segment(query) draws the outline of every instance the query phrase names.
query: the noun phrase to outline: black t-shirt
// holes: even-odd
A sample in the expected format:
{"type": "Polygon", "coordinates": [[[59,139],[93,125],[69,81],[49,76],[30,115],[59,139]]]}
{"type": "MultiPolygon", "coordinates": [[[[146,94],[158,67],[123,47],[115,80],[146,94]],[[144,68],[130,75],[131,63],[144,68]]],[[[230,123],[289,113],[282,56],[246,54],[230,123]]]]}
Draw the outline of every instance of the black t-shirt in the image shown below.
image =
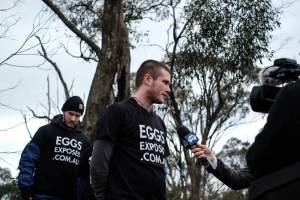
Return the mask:
{"type": "Polygon", "coordinates": [[[166,140],[166,128],[162,120],[155,113],[146,111],[145,109],[138,105],[134,98],[129,99],[112,105],[105,111],[101,119],[99,128],[97,132],[97,139],[110,139],[115,145],[109,167],[108,183],[107,184],[106,199],[123,200],[127,199],[134,200],[164,200],[166,191],[165,180],[164,158],[170,154],[166,140]]]}
{"type": "Polygon", "coordinates": [[[89,146],[87,138],[77,129],[70,129],[62,122],[62,115],[58,115],[50,124],[41,127],[34,136],[31,142],[37,145],[40,151],[40,155],[36,164],[36,168],[34,178],[34,193],[60,197],[65,200],[72,200],[76,199],[76,179],[79,174],[79,163],[82,151],[89,146]]]}

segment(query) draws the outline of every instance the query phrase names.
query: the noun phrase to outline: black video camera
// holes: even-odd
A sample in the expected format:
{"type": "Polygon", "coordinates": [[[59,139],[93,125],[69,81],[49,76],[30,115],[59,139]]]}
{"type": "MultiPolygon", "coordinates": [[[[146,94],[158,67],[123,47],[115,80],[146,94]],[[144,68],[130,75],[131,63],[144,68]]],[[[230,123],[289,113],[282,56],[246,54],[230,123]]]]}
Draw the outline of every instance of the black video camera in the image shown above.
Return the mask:
{"type": "Polygon", "coordinates": [[[267,113],[269,112],[270,108],[274,101],[279,91],[284,84],[288,83],[293,82],[299,79],[300,71],[300,66],[295,60],[286,58],[275,59],[273,65],[265,68],[260,71],[260,79],[261,85],[253,87],[250,96],[250,103],[252,110],[256,112],[267,113]]]}

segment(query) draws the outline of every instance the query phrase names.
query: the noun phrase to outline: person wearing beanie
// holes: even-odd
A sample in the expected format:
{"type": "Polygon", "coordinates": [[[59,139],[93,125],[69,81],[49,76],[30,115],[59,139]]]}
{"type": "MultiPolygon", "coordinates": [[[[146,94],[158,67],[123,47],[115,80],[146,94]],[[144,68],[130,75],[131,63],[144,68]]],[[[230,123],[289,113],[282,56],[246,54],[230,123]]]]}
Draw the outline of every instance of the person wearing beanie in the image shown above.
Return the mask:
{"type": "Polygon", "coordinates": [[[63,105],[61,110],[63,111],[63,120],[66,126],[67,126],[70,128],[74,128],[79,123],[80,117],[83,114],[84,110],[84,106],[83,102],[80,97],[76,96],[71,96],[73,97],[68,98],[64,104],[63,105]]]}
{"type": "Polygon", "coordinates": [[[22,199],[25,200],[78,200],[78,192],[83,190],[78,186],[82,186],[82,177],[80,177],[80,165],[82,161],[83,152],[90,146],[88,139],[81,131],[79,125],[79,121],[84,111],[84,104],[81,98],[77,96],[72,96],[66,100],[62,107],[63,114],[56,115],[50,123],[39,128],[29,143],[25,147],[22,153],[19,163],[19,173],[17,179],[18,187],[20,190],[22,199]]]}
{"type": "Polygon", "coordinates": [[[73,96],[69,98],[68,98],[64,104],[63,103],[62,110],[63,112],[68,111],[74,111],[80,113],[80,115],[82,115],[84,111],[84,104],[81,98],[77,96],[73,96]]]}

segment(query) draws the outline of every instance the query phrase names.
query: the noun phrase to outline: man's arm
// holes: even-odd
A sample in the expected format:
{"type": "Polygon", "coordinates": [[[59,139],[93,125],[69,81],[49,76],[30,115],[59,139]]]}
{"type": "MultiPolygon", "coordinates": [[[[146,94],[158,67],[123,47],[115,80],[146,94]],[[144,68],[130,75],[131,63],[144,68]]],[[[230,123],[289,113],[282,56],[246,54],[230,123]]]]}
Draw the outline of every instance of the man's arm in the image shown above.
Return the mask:
{"type": "Polygon", "coordinates": [[[91,171],[91,185],[93,189],[95,196],[97,200],[103,200],[104,198],[105,193],[107,185],[107,178],[108,176],[110,159],[111,159],[114,147],[114,143],[112,141],[103,139],[101,140],[96,140],[93,147],[93,151],[92,155],[90,173],[91,171]]]}
{"type": "Polygon", "coordinates": [[[91,161],[90,174],[91,172],[91,185],[94,191],[95,196],[97,200],[102,200],[105,198],[105,194],[107,187],[107,180],[109,172],[109,168],[111,157],[112,157],[116,139],[121,128],[123,124],[122,116],[122,109],[119,104],[113,104],[107,108],[102,115],[99,120],[96,135],[96,139],[94,143],[91,161]]]}

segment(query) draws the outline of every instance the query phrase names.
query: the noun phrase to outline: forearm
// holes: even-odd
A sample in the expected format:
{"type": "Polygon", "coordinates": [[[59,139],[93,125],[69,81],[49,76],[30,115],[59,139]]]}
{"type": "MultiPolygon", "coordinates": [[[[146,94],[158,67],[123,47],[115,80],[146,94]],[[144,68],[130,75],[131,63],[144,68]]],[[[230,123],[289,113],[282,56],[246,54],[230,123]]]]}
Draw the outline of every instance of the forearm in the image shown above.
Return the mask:
{"type": "Polygon", "coordinates": [[[91,185],[93,189],[95,196],[97,200],[103,200],[107,186],[107,179],[109,170],[109,166],[110,160],[112,156],[114,145],[112,141],[108,140],[96,140],[94,144],[91,162],[91,185]]]}
{"type": "Polygon", "coordinates": [[[249,168],[244,168],[240,170],[237,170],[231,169],[227,166],[219,159],[218,160],[218,164],[216,169],[209,168],[208,171],[230,188],[235,190],[247,188],[249,187],[254,178],[248,169],[249,168]]]}

